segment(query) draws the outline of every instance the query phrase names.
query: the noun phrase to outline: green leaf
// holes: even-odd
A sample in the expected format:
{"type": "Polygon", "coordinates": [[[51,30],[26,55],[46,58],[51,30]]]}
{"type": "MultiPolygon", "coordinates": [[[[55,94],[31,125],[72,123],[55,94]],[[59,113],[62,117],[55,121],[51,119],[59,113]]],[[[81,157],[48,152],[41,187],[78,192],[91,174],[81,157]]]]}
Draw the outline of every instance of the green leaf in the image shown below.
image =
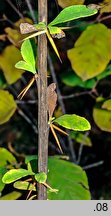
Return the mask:
{"type": "Polygon", "coordinates": [[[63,115],[60,117],[54,120],[53,122],[57,123],[63,127],[68,128],[66,129],[70,129],[76,131],[83,131],[90,130],[91,128],[90,123],[83,117],[81,117],[77,115],[74,114],[70,115],[67,114],[63,115]]]}
{"type": "Polygon", "coordinates": [[[89,190],[87,177],[85,171],[83,171],[81,167],[76,165],[73,163],[67,161],[61,160],[55,157],[50,157],[48,161],[49,172],[48,173],[48,184],[52,186],[53,188],[57,188],[59,191],[56,193],[52,193],[48,191],[48,199],[51,200],[90,200],[91,198],[89,190]]]}
{"type": "Polygon", "coordinates": [[[35,48],[35,44],[33,40],[28,40],[30,39],[26,40],[22,43],[21,50],[21,54],[24,60],[25,61],[20,61],[17,63],[16,63],[15,67],[20,69],[24,69],[31,72],[35,74],[36,72],[36,59],[35,48]]]}
{"type": "Polygon", "coordinates": [[[15,66],[16,68],[25,70],[33,73],[34,75],[36,72],[35,67],[34,69],[32,65],[27,63],[28,62],[22,61],[20,61],[16,63],[15,66]]]}
{"type": "Polygon", "coordinates": [[[110,104],[111,106],[110,102],[111,104],[110,100],[109,102],[105,101],[107,102],[101,101],[99,102],[97,102],[93,110],[93,117],[96,124],[100,129],[107,132],[111,132],[111,115],[110,104]],[[107,109],[105,109],[105,107],[109,108],[109,110],[107,109]],[[103,108],[104,106],[104,110],[103,108]]]}
{"type": "Polygon", "coordinates": [[[103,104],[102,107],[102,108],[107,110],[111,111],[111,99],[106,100],[103,104]]]}
{"type": "Polygon", "coordinates": [[[78,76],[73,72],[75,71],[70,70],[66,73],[68,74],[64,74],[64,72],[61,76],[62,82],[67,85],[71,87],[79,86],[83,88],[91,89],[95,86],[96,82],[96,80],[94,79],[90,79],[86,81],[84,81],[78,76]]]}
{"type": "Polygon", "coordinates": [[[31,40],[27,39],[29,40],[25,40],[22,44],[21,49],[21,53],[24,60],[25,61],[29,64],[27,65],[32,65],[33,70],[36,72],[36,67],[35,63],[36,65],[35,59],[35,55],[32,43],[31,44],[31,40]]]}
{"type": "Polygon", "coordinates": [[[38,183],[45,183],[47,179],[47,175],[43,172],[42,172],[35,174],[35,178],[38,183]]]}
{"type": "Polygon", "coordinates": [[[111,64],[109,65],[108,66],[101,74],[100,74],[96,77],[98,81],[99,80],[100,80],[110,75],[111,75],[111,64]]]}
{"type": "Polygon", "coordinates": [[[59,27],[53,26],[48,25],[48,28],[50,32],[50,34],[56,34],[61,33],[61,29],[59,27]]]}
{"type": "Polygon", "coordinates": [[[30,170],[31,170],[35,173],[37,173],[38,169],[37,166],[37,157],[38,159],[37,155],[32,155],[30,156],[26,156],[25,158],[25,162],[27,165],[27,169],[30,170]]]}
{"type": "Polygon", "coordinates": [[[70,137],[76,141],[76,142],[86,146],[91,147],[92,145],[90,138],[86,136],[86,135],[79,132],[80,133],[72,131],[70,134],[70,137]]]}
{"type": "MultiPolygon", "coordinates": [[[[55,156],[53,157],[49,157],[48,160],[48,185],[49,185],[54,188],[56,188],[60,191],[57,194],[53,193],[48,190],[48,199],[57,200],[85,200],[90,199],[90,194],[89,190],[87,177],[85,171],[83,171],[81,167],[74,164],[73,163],[62,160],[61,161],[59,156],[55,156]],[[64,172],[62,171],[65,170],[64,172]]],[[[32,155],[32,160],[30,161],[35,161],[35,167],[37,163],[37,157],[34,157],[34,159],[32,155]]],[[[45,179],[41,180],[44,181],[45,181],[45,179]]]]}
{"type": "Polygon", "coordinates": [[[94,10],[90,9],[84,5],[74,5],[72,6],[66,7],[66,8],[62,10],[59,14],[49,25],[55,25],[59,24],[73,20],[80,18],[86,17],[96,14],[98,12],[95,8],[94,10]]]}
{"type": "Polygon", "coordinates": [[[0,90],[0,125],[5,123],[10,120],[10,119],[13,115],[16,110],[17,106],[14,100],[13,95],[11,95],[8,91],[2,90],[0,90]]]}
{"type": "Polygon", "coordinates": [[[7,171],[8,170],[4,167],[0,167],[0,192],[2,192],[3,188],[4,190],[5,185],[2,181],[3,174],[4,175],[7,171]]]}
{"type": "Polygon", "coordinates": [[[12,169],[10,170],[4,175],[2,179],[3,183],[8,184],[13,182],[23,177],[30,175],[34,175],[34,173],[29,171],[25,169],[12,169]]]}
{"type": "Polygon", "coordinates": [[[35,26],[38,31],[45,30],[47,27],[45,23],[43,22],[39,22],[38,24],[34,24],[34,28],[35,26]]]}
{"type": "Polygon", "coordinates": [[[7,84],[3,74],[1,72],[0,74],[0,89],[6,88],[7,84]]]}
{"type": "Polygon", "coordinates": [[[106,27],[105,25],[101,24],[95,24],[90,26],[80,35],[80,36],[76,42],[74,48],[70,49],[68,52],[68,58],[70,59],[72,67],[76,74],[81,77],[81,79],[85,81],[86,80],[90,79],[98,75],[104,71],[111,58],[111,30],[106,27]]]}
{"type": "Polygon", "coordinates": [[[2,147],[0,147],[0,167],[6,166],[7,164],[8,163],[9,163],[13,165],[17,163],[16,158],[11,154],[13,153],[11,153],[6,149],[2,147]]]}
{"type": "Polygon", "coordinates": [[[21,197],[22,194],[20,192],[14,191],[10,193],[1,197],[0,196],[0,200],[16,200],[20,197],[21,197]]]}
{"type": "Polygon", "coordinates": [[[25,162],[26,164],[32,161],[33,160],[37,160],[38,156],[37,158],[37,155],[29,155],[25,157],[25,162]]]}
{"type": "Polygon", "coordinates": [[[24,181],[18,181],[16,182],[15,182],[13,186],[14,186],[14,188],[21,190],[29,190],[36,191],[36,187],[31,183],[24,181]]]}

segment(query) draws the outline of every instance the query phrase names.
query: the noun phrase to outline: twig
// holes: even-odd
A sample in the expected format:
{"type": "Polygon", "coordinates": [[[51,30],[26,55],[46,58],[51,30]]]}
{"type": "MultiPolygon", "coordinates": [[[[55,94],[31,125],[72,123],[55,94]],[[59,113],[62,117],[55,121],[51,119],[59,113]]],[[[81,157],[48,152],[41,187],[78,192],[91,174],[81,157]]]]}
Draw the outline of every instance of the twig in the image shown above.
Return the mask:
{"type": "Polygon", "coordinates": [[[26,114],[25,116],[25,114],[19,107],[18,110],[19,115],[23,117],[31,126],[36,134],[38,133],[37,128],[32,122],[26,114]]]}
{"type": "Polygon", "coordinates": [[[83,144],[80,144],[78,156],[77,163],[78,165],[80,162],[83,149],[83,144]]]}
{"type": "Polygon", "coordinates": [[[15,28],[17,28],[17,27],[14,22],[9,19],[4,13],[3,15],[3,21],[6,21],[7,22],[15,28]]]}
{"type": "MultiPolygon", "coordinates": [[[[32,113],[28,111],[28,116],[26,115],[26,113],[24,113],[24,111],[18,108],[18,110],[21,110],[21,112],[19,113],[30,124],[34,131],[37,134],[37,129],[35,125],[36,125],[36,120],[33,118],[32,113]],[[30,120],[30,118],[33,119],[33,122],[30,120]],[[28,117],[30,115],[30,118],[28,117]],[[35,125],[34,125],[35,122],[35,125]],[[34,122],[34,123],[33,122],[34,122]]],[[[16,91],[11,85],[7,87],[10,89],[13,94],[17,98],[18,95],[16,91]]],[[[27,110],[25,110],[25,112],[27,112],[27,110]]],[[[20,104],[20,103],[19,103],[20,104]]]]}
{"type": "Polygon", "coordinates": [[[111,15],[108,15],[103,17],[99,17],[95,20],[98,22],[102,22],[103,21],[111,18],[111,15]]]}
{"type": "Polygon", "coordinates": [[[83,142],[85,138],[89,135],[89,132],[86,132],[82,141],[80,145],[78,156],[77,163],[78,165],[80,162],[83,149],[84,146],[82,142],[83,142]]]}
{"type": "Polygon", "coordinates": [[[6,0],[7,2],[13,9],[19,16],[19,17],[23,19],[25,17],[21,14],[23,13],[20,13],[19,9],[18,11],[17,9],[14,5],[10,0],[6,0]]]}
{"type": "Polygon", "coordinates": [[[34,12],[32,6],[30,2],[30,0],[25,0],[27,4],[29,10],[32,18],[35,24],[37,22],[36,18],[34,14],[34,12]]]}
{"type": "Polygon", "coordinates": [[[92,168],[97,167],[103,164],[104,162],[105,161],[100,161],[96,163],[95,163],[82,167],[85,171],[86,170],[92,168]]]}
{"type": "Polygon", "coordinates": [[[68,99],[81,96],[84,95],[92,93],[90,92],[92,91],[88,92],[90,91],[86,91],[84,92],[76,93],[68,95],[64,96],[66,95],[60,97],[63,99],[68,99]]]}
{"type": "MultiPolygon", "coordinates": [[[[48,62],[51,73],[52,74],[53,82],[56,83],[57,93],[58,97],[58,101],[62,110],[62,113],[65,114],[66,112],[64,104],[62,98],[61,91],[60,91],[56,76],[53,64],[50,56],[48,52],[48,62]]],[[[76,162],[76,155],[74,150],[73,143],[70,137],[68,136],[67,138],[69,145],[71,158],[73,162],[76,162]]],[[[66,132],[68,132],[67,129],[66,132]]]]}
{"type": "Polygon", "coordinates": [[[17,104],[23,105],[22,104],[24,105],[25,104],[36,104],[37,102],[37,100],[31,100],[25,101],[15,100],[17,104]]]}

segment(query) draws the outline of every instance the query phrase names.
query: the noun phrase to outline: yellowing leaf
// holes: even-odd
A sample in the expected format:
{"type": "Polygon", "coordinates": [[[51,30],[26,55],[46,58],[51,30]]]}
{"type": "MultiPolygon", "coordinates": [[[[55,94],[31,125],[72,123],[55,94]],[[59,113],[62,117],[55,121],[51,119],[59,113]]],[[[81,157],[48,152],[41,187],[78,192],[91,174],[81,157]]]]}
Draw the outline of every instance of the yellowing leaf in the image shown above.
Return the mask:
{"type": "Polygon", "coordinates": [[[77,5],[84,4],[84,1],[86,0],[78,0],[80,1],[76,0],[58,0],[58,4],[63,8],[73,5],[77,5]]]}
{"type": "Polygon", "coordinates": [[[111,99],[106,100],[103,104],[102,107],[102,108],[107,110],[111,111],[111,99]]]}
{"type": "Polygon", "coordinates": [[[102,108],[106,105],[104,104],[108,104],[105,102],[104,101],[102,105],[102,102],[97,102],[97,103],[93,110],[93,117],[96,124],[100,129],[107,132],[111,132],[111,111],[106,109],[104,109],[102,108]]]}
{"type": "Polygon", "coordinates": [[[100,12],[101,14],[104,13],[110,13],[111,11],[111,0],[105,0],[100,4],[101,6],[100,12]]]}
{"type": "Polygon", "coordinates": [[[7,194],[1,197],[0,196],[0,200],[17,200],[20,196],[21,198],[22,193],[21,193],[17,191],[13,191],[13,192],[7,194]]]}
{"type": "Polygon", "coordinates": [[[6,32],[9,39],[9,40],[13,42],[19,46],[20,45],[19,40],[20,42],[23,38],[24,40],[24,35],[21,34],[19,30],[19,28],[20,24],[26,22],[31,23],[29,24],[33,24],[32,20],[28,18],[23,18],[25,19],[19,19],[15,24],[15,25],[18,29],[14,29],[10,27],[5,28],[4,31],[6,32]]]}
{"type": "Polygon", "coordinates": [[[54,112],[54,117],[57,118],[61,116],[62,115],[63,115],[61,107],[59,106],[54,112]]]}
{"type": "Polygon", "coordinates": [[[14,188],[21,190],[29,190],[36,191],[36,187],[31,183],[24,181],[16,181],[13,186],[14,186],[14,188]]]}
{"type": "Polygon", "coordinates": [[[105,25],[101,24],[95,24],[90,26],[84,31],[76,42],[74,48],[68,51],[68,56],[71,62],[72,67],[76,74],[82,78],[82,80],[86,80],[94,77],[101,73],[105,69],[111,58],[111,30],[106,27],[105,25]]]}
{"type": "Polygon", "coordinates": [[[17,48],[12,45],[10,45],[6,47],[3,51],[0,56],[0,68],[3,70],[4,74],[5,77],[9,85],[10,84],[11,84],[15,82],[19,79],[21,78],[21,76],[24,72],[24,70],[20,70],[16,68],[15,67],[16,62],[20,61],[22,58],[20,52],[17,48]]]}
{"type": "Polygon", "coordinates": [[[33,24],[33,22],[30,18],[26,17],[22,18],[24,19],[19,19],[16,23],[15,21],[15,26],[18,27],[19,27],[21,23],[26,23],[26,22],[30,24],[33,24]]]}
{"type": "Polygon", "coordinates": [[[13,97],[10,93],[9,95],[9,92],[4,90],[0,90],[0,124],[2,124],[6,122],[11,118],[15,111],[17,107],[13,97]]]}
{"type": "Polygon", "coordinates": [[[12,43],[18,44],[18,42],[24,38],[20,33],[18,30],[10,28],[11,27],[7,27],[6,29],[5,27],[5,31],[9,40],[13,42],[12,43]]]}

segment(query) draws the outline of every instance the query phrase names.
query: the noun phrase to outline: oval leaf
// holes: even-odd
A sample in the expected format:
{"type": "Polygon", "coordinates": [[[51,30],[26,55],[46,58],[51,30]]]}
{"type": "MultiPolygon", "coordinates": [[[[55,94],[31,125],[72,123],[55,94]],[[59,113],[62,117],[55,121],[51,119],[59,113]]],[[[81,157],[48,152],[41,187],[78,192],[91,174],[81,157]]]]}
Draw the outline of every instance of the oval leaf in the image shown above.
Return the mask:
{"type": "Polygon", "coordinates": [[[76,74],[82,78],[82,80],[86,80],[94,77],[103,72],[109,62],[111,58],[111,30],[106,27],[105,25],[101,24],[95,24],[90,26],[81,34],[81,35],[78,39],[75,44],[75,47],[69,50],[68,52],[68,56],[71,62],[72,67],[76,74]]]}
{"type": "Polygon", "coordinates": [[[37,155],[27,155],[29,156],[25,156],[25,163],[27,164],[33,160],[37,160],[38,156],[37,158],[37,155]]]}
{"type": "Polygon", "coordinates": [[[6,47],[0,55],[0,67],[3,71],[5,77],[8,83],[8,84],[12,84],[17,81],[17,80],[21,78],[22,74],[26,71],[22,70],[19,70],[15,68],[15,66],[16,62],[20,61],[22,59],[20,51],[15,47],[12,45],[10,45],[6,47]]]}
{"type": "Polygon", "coordinates": [[[15,182],[13,186],[14,186],[14,188],[21,190],[29,190],[36,191],[36,187],[31,183],[24,181],[18,181],[16,182],[15,182]]]}
{"type": "Polygon", "coordinates": [[[106,100],[103,104],[102,107],[102,108],[107,110],[111,111],[111,99],[106,100]]]}
{"type": "Polygon", "coordinates": [[[29,24],[33,24],[33,21],[29,18],[25,17],[18,20],[18,21],[13,24],[15,25],[11,27],[14,27],[14,29],[10,27],[6,27],[4,30],[7,35],[7,36],[10,40],[11,41],[15,42],[13,43],[17,45],[18,48],[21,44],[20,42],[24,39],[24,36],[20,33],[19,28],[20,24],[26,22],[31,23],[29,24]]]}
{"type": "Polygon", "coordinates": [[[95,8],[94,10],[90,9],[84,5],[74,5],[72,6],[66,7],[66,8],[62,10],[59,14],[49,25],[55,25],[67,22],[73,20],[80,18],[86,17],[96,14],[98,12],[95,8]]]}
{"type": "Polygon", "coordinates": [[[36,73],[35,68],[34,69],[30,63],[30,66],[27,62],[23,61],[20,61],[16,63],[15,66],[16,68],[25,70],[33,73],[34,75],[36,73]]]}
{"type": "Polygon", "coordinates": [[[0,200],[16,200],[20,197],[21,197],[22,194],[20,192],[14,191],[10,193],[1,197],[0,196],[0,200]]]}
{"type": "Polygon", "coordinates": [[[45,183],[47,179],[47,177],[46,173],[42,172],[41,173],[35,174],[35,178],[38,183],[45,183]]]}
{"type": "MultiPolygon", "coordinates": [[[[76,165],[73,163],[66,161],[62,160],[57,156],[53,157],[49,157],[48,160],[48,181],[47,179],[48,185],[51,185],[51,187],[59,189],[57,193],[52,193],[52,192],[48,190],[48,199],[51,200],[88,200],[91,198],[89,190],[88,182],[87,177],[85,171],[83,171],[81,167],[76,165]],[[65,172],[62,171],[65,170],[65,172]]],[[[35,161],[33,169],[36,168],[37,160],[37,158],[35,157],[31,159],[35,161]]]]}
{"type": "MultiPolygon", "coordinates": [[[[98,102],[94,108],[93,111],[93,117],[96,124],[100,129],[107,132],[111,132],[111,111],[106,109],[103,109],[101,103],[102,102],[98,102]]],[[[105,104],[105,103],[106,102],[102,103],[105,104]]]]}
{"type": "Polygon", "coordinates": [[[12,95],[7,91],[3,90],[0,90],[0,124],[2,124],[8,121],[9,121],[9,120],[13,115],[16,110],[17,106],[12,95]]]}
{"type": "Polygon", "coordinates": [[[2,192],[3,188],[4,190],[5,185],[2,181],[3,174],[4,175],[7,171],[8,170],[4,167],[0,167],[0,192],[2,192]]]}
{"type": "Polygon", "coordinates": [[[4,175],[2,179],[3,183],[8,184],[13,182],[21,178],[29,175],[33,175],[34,173],[30,171],[23,169],[12,169],[10,170],[4,175]]]}
{"type": "Polygon", "coordinates": [[[23,58],[28,64],[32,66],[33,69],[36,73],[35,59],[35,53],[34,52],[33,45],[29,39],[27,40],[25,40],[22,44],[21,49],[21,53],[23,58]]]}
{"type": "Polygon", "coordinates": [[[100,13],[102,14],[103,13],[110,13],[111,11],[111,0],[104,0],[103,3],[99,4],[101,5],[100,13]]]}
{"type": "Polygon", "coordinates": [[[87,200],[91,199],[89,190],[87,177],[85,171],[83,171],[81,167],[76,165],[73,163],[67,161],[61,160],[58,158],[54,157],[50,157],[48,161],[49,172],[48,173],[48,182],[53,188],[57,188],[59,192],[55,193],[48,192],[48,199],[51,200],[87,200]]]}
{"type": "Polygon", "coordinates": [[[74,114],[70,115],[66,114],[67,115],[64,115],[54,120],[55,123],[57,123],[63,127],[68,128],[66,129],[70,129],[76,131],[83,131],[90,130],[91,128],[90,124],[84,117],[80,117],[80,116],[74,114]]]}
{"type": "Polygon", "coordinates": [[[6,149],[2,147],[0,149],[0,167],[7,165],[7,163],[9,163],[13,165],[17,163],[16,159],[12,154],[11,152],[10,152],[6,149]]]}
{"type": "Polygon", "coordinates": [[[64,0],[66,1],[62,0],[58,0],[58,4],[63,8],[73,5],[76,5],[83,4],[85,0],[78,0],[80,1],[76,0],[64,0]]]}
{"type": "Polygon", "coordinates": [[[76,142],[86,146],[91,147],[92,146],[91,139],[84,134],[80,133],[81,132],[76,132],[72,131],[70,134],[71,138],[75,140],[76,142]]]}

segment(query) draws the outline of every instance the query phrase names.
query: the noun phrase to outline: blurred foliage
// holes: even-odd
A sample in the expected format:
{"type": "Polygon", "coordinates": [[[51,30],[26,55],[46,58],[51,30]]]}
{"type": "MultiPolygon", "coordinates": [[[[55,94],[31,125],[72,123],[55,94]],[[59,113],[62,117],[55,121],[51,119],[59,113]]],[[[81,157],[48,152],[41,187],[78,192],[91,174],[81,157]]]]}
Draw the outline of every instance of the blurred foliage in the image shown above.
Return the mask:
{"type": "Polygon", "coordinates": [[[111,30],[106,27],[105,25],[101,24],[97,24],[89,26],[85,31],[84,31],[76,42],[74,48],[68,51],[68,56],[71,62],[72,66],[72,67],[75,71],[82,79],[83,80],[87,80],[96,76],[101,73],[105,69],[111,58],[111,49],[110,51],[111,43],[111,30]]]}
{"type": "Polygon", "coordinates": [[[6,122],[11,118],[15,111],[17,107],[12,95],[10,94],[9,93],[9,92],[4,90],[0,90],[0,125],[5,123],[6,122]]]}
{"type": "Polygon", "coordinates": [[[80,5],[84,3],[84,0],[79,0],[79,2],[78,4],[78,0],[64,0],[66,1],[62,0],[58,0],[58,3],[62,8],[67,7],[72,5],[76,5],[80,4],[80,5]]]}
{"type": "Polygon", "coordinates": [[[104,131],[111,132],[111,102],[110,98],[109,100],[105,100],[103,99],[98,102],[96,104],[93,110],[93,114],[94,120],[97,125],[100,129],[104,131]]]}

